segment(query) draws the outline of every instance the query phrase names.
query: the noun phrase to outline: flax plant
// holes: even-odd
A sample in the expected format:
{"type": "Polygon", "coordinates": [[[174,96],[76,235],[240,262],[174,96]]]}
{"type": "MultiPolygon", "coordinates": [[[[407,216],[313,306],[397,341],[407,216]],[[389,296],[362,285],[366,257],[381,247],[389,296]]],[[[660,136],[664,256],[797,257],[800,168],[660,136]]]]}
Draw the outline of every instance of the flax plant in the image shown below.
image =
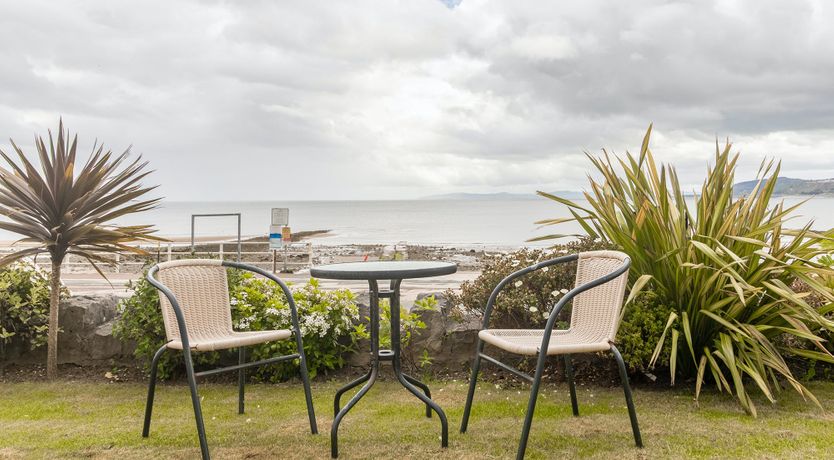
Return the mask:
{"type": "Polygon", "coordinates": [[[117,156],[100,145],[94,146],[91,155],[83,165],[76,165],[77,136],[71,139],[61,121],[55,141],[50,131],[48,144],[41,138],[36,137],[35,142],[40,170],[12,140],[11,142],[19,163],[0,149],[0,154],[6,163],[7,167],[0,167],[0,214],[6,218],[0,221],[0,228],[24,236],[17,243],[25,243],[19,250],[0,258],[0,266],[43,253],[48,253],[51,260],[50,307],[47,347],[47,375],[51,379],[57,376],[57,349],[59,325],[59,297],[61,282],[61,267],[66,255],[75,255],[88,261],[104,277],[98,264],[113,264],[113,255],[126,252],[145,254],[142,249],[127,244],[139,240],[161,240],[153,235],[153,227],[149,225],[120,226],[110,223],[115,219],[133,213],[149,210],[156,206],[159,199],[141,199],[145,194],[154,188],[141,186],[141,180],[149,174],[141,157],[130,159],[129,149],[117,156]]]}
{"type": "MultiPolygon", "coordinates": [[[[588,206],[542,192],[538,193],[567,207],[572,217],[540,221],[545,225],[556,225],[575,220],[588,235],[617,245],[632,258],[632,289],[629,300],[643,289],[652,289],[673,309],[652,359],[653,364],[664,347],[670,347],[670,379],[694,377],[696,402],[705,382],[710,381],[720,390],[733,393],[744,410],[755,417],[756,409],[747,388],[757,388],[772,403],[784,382],[810,401],[819,402],[792,373],[784,358],[788,355],[834,363],[834,357],[823,345],[825,335],[834,329],[834,323],[824,316],[834,310],[834,292],[820,280],[832,278],[833,269],[814,261],[827,252],[820,246],[830,238],[812,230],[811,223],[794,230],[787,223],[801,203],[789,206],[771,199],[781,165],[771,160],[761,163],[756,187],[747,196],[733,197],[733,186],[738,154],[731,154],[731,143],[716,148],[714,162],[690,209],[673,166],[657,165],[649,147],[650,125],[637,158],[627,152],[624,158],[603,152],[602,157],[587,155],[601,179],[589,178],[590,190],[584,193],[588,206]],[[813,292],[827,304],[815,309],[805,299],[813,292]],[[790,286],[798,279],[812,292],[795,292],[790,286]]],[[[568,235],[549,235],[540,239],[564,237],[568,235]]]]}

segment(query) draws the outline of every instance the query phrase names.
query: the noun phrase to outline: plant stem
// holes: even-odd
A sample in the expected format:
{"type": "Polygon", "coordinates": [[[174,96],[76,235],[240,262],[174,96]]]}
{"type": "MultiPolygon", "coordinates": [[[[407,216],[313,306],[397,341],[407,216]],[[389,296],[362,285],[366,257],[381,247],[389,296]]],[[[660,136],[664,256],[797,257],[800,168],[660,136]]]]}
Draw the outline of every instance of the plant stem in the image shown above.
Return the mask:
{"type": "Polygon", "coordinates": [[[60,291],[61,283],[60,279],[61,275],[61,262],[53,258],[52,263],[52,269],[50,281],[50,309],[48,330],[47,353],[47,379],[54,380],[57,376],[58,371],[57,366],[58,338],[59,322],[59,313],[60,291]]]}

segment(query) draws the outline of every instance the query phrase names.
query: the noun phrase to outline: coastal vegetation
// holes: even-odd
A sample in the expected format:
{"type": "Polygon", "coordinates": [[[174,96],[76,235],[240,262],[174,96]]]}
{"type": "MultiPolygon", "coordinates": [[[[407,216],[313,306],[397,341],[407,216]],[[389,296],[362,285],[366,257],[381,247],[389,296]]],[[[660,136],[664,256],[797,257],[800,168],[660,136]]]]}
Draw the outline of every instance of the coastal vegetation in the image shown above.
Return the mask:
{"type": "MultiPolygon", "coordinates": [[[[8,347],[16,345],[27,351],[36,349],[46,344],[49,317],[50,283],[49,275],[29,264],[22,262],[19,262],[0,268],[0,375],[2,375],[8,357],[7,352],[8,347]]],[[[61,297],[66,297],[67,291],[61,291],[61,297]]]]}
{"type": "Polygon", "coordinates": [[[160,199],[144,199],[145,195],[155,187],[142,187],[141,182],[149,173],[140,156],[131,160],[129,147],[123,154],[115,155],[101,145],[94,145],[90,156],[83,165],[76,165],[78,139],[69,135],[60,121],[56,140],[49,132],[48,143],[40,136],[35,141],[40,170],[27,157],[18,145],[11,141],[19,163],[1,150],[0,154],[6,163],[6,167],[0,167],[0,214],[8,220],[0,221],[0,229],[16,233],[23,237],[17,242],[25,244],[20,249],[0,259],[0,266],[47,252],[51,260],[49,315],[47,341],[47,374],[51,379],[57,376],[57,354],[59,323],[59,304],[61,288],[61,267],[66,255],[74,255],[85,259],[103,276],[98,264],[113,263],[111,256],[125,252],[144,253],[140,248],[126,244],[137,241],[160,240],[152,235],[154,231],[151,225],[120,226],[111,223],[113,219],[154,208],[160,199]]]}
{"type": "MultiPolygon", "coordinates": [[[[569,208],[572,217],[541,221],[545,225],[559,225],[569,221],[577,221],[588,235],[624,250],[632,259],[630,299],[644,291],[651,291],[671,310],[652,357],[654,362],[668,349],[671,381],[694,378],[696,400],[707,382],[734,395],[746,412],[755,415],[758,409],[747,388],[749,383],[773,403],[784,382],[803,397],[818,403],[817,397],[791,372],[786,356],[834,363],[834,356],[824,345],[834,326],[827,315],[834,310],[834,292],[820,280],[834,276],[831,268],[815,260],[828,253],[823,247],[830,237],[811,230],[811,224],[793,230],[787,223],[800,205],[788,206],[772,199],[780,165],[773,162],[762,163],[755,188],[744,197],[734,198],[733,187],[737,155],[732,154],[729,142],[721,149],[717,143],[714,159],[692,209],[688,207],[674,167],[657,164],[649,147],[651,126],[645,136],[638,156],[588,156],[600,179],[590,179],[586,205],[540,191],[542,195],[569,208]],[[800,282],[805,292],[793,288],[800,282]],[[818,299],[813,305],[807,300],[812,297],[818,299]]],[[[557,238],[565,235],[551,235],[544,238],[557,238]]]]}

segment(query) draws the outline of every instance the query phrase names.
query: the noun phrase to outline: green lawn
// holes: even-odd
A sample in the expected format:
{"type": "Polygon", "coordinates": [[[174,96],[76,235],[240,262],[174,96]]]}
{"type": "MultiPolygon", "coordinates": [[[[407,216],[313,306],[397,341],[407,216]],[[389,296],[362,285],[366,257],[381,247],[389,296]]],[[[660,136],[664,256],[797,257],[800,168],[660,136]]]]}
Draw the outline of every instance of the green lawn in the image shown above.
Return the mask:
{"type": "MultiPolygon", "coordinates": [[[[567,386],[547,385],[540,400],[528,448],[528,458],[834,458],[834,417],[786,390],[778,404],[772,407],[759,400],[759,418],[746,417],[728,396],[707,392],[697,407],[686,390],[635,390],[635,399],[646,448],[635,449],[621,388],[578,387],[581,417],[571,416],[567,386]]],[[[63,381],[54,383],[20,383],[0,385],[0,458],[197,458],[199,451],[187,389],[184,385],[160,385],[149,439],[140,438],[145,391],[141,384],[112,384],[63,381]]],[[[341,458],[509,458],[514,456],[529,388],[501,388],[482,382],[467,435],[458,434],[466,388],[463,381],[430,382],[435,398],[448,414],[450,425],[450,448],[440,449],[439,420],[422,417],[423,407],[411,395],[388,378],[377,385],[346,418],[340,428],[341,458]]],[[[247,395],[248,413],[239,417],[236,412],[236,386],[213,384],[200,387],[210,447],[215,458],[328,458],[332,397],[340,382],[314,384],[314,392],[320,435],[309,435],[301,385],[249,385],[247,395]]],[[[815,383],[810,386],[825,407],[834,408],[834,383],[815,383]]]]}

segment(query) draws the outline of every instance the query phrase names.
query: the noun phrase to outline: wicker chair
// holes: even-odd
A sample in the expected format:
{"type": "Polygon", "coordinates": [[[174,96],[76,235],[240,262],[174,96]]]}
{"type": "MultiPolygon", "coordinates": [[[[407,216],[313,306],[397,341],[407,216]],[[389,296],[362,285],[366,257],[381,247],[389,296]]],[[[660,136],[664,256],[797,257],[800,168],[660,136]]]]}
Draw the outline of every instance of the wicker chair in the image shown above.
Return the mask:
{"type": "Polygon", "coordinates": [[[272,274],[256,267],[228,261],[191,259],[161,263],[151,268],[147,276],[150,283],[160,291],[160,301],[167,341],[155,354],[152,361],[144,423],[142,435],[148,438],[153,405],[158,363],[165,350],[177,350],[183,353],[203,460],[210,458],[199,397],[195,378],[224,372],[238,371],[238,413],[244,413],[244,384],[246,368],[295,359],[300,360],[300,373],[303,383],[311,432],[316,435],[317,428],[297,312],[291,293],[286,285],[272,274]],[[287,298],[291,312],[292,330],[238,332],[233,329],[226,271],[228,267],[250,271],[266,277],[279,285],[287,298]],[[297,353],[249,363],[245,363],[245,347],[271,341],[288,339],[295,335],[297,353]],[[193,368],[192,353],[239,348],[239,365],[195,373],[193,368]]]}
{"type": "Polygon", "coordinates": [[[636,445],[642,448],[642,441],[624,362],[614,343],[620,320],[620,313],[627,281],[630,260],[624,253],[612,251],[593,251],[548,260],[513,273],[501,281],[492,292],[485,309],[483,328],[479,333],[469,388],[460,431],[466,432],[478,376],[482,360],[492,363],[532,383],[531,391],[516,458],[523,460],[546,358],[553,355],[564,355],[566,374],[569,385],[574,417],[579,415],[571,362],[571,354],[597,352],[610,350],[617,361],[636,445]],[[554,307],[543,330],[488,329],[491,310],[502,288],[516,278],[545,267],[573,261],[577,261],[576,287],[565,294],[554,307]],[[536,371],[532,377],[483,353],[485,343],[511,353],[538,357],[536,371]],[[552,330],[562,308],[572,299],[571,327],[565,330],[552,330]]]}

